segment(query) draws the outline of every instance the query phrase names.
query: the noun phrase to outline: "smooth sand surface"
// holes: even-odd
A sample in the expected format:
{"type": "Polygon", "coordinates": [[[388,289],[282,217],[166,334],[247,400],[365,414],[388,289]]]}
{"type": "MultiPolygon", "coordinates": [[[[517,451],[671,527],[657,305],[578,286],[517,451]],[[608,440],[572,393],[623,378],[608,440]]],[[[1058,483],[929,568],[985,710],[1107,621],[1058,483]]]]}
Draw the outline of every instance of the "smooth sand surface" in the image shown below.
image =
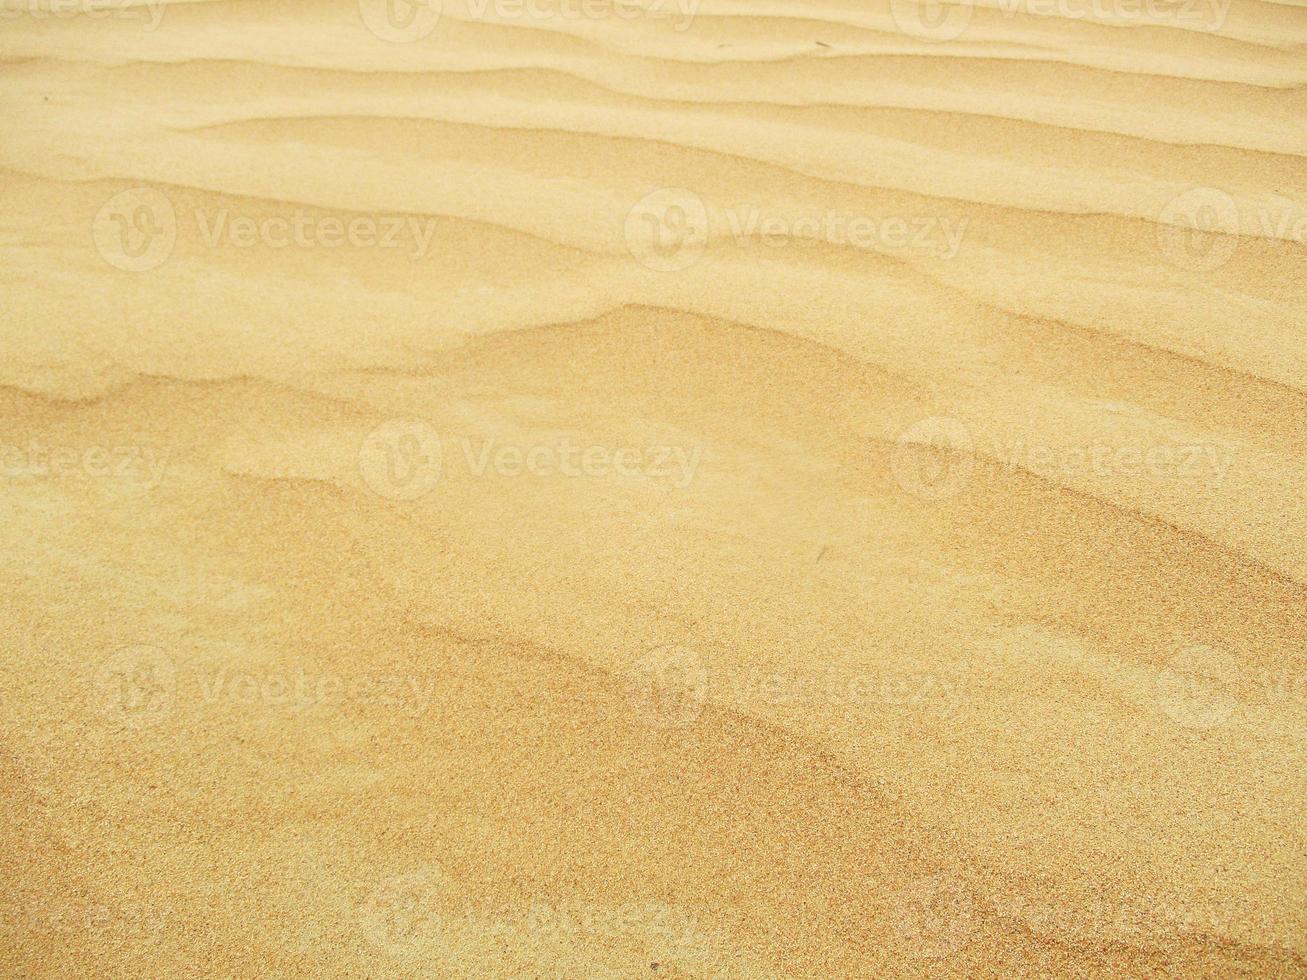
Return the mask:
{"type": "Polygon", "coordinates": [[[0,975],[24,977],[1284,977],[1307,973],[1307,9],[1263,0],[994,0],[965,7],[845,0],[447,0],[443,8],[283,0],[88,7],[75,0],[5,0],[0,95],[0,632],[0,975]]]}

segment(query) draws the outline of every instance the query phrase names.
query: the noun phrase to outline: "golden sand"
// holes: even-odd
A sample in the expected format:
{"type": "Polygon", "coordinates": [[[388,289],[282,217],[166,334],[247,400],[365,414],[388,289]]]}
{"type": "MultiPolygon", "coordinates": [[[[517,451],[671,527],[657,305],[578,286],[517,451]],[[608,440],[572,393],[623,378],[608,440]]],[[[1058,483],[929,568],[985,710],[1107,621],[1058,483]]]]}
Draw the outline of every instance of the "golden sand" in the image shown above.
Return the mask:
{"type": "Polygon", "coordinates": [[[23,977],[1206,977],[1307,976],[1307,9],[1263,0],[993,0],[949,7],[898,0],[504,0],[155,3],[4,0],[0,100],[0,482],[2,533],[0,975],[23,977]]]}

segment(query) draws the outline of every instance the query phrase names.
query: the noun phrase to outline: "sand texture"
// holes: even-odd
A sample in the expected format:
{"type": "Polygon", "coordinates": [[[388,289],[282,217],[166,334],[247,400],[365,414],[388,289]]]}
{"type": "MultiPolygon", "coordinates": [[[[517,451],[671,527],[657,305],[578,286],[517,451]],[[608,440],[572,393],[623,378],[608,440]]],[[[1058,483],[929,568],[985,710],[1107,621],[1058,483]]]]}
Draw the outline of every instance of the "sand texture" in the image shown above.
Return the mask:
{"type": "Polygon", "coordinates": [[[382,0],[3,1],[0,39],[0,976],[42,978],[1307,977],[1307,7],[1263,0],[988,0],[944,6],[896,0],[382,0]]]}

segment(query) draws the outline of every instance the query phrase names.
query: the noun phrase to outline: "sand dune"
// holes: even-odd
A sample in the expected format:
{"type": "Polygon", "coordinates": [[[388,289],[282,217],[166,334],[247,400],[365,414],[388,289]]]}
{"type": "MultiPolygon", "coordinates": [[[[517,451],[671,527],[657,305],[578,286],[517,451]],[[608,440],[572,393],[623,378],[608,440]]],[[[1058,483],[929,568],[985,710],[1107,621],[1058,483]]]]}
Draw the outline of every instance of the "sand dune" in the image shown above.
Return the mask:
{"type": "Polygon", "coordinates": [[[772,0],[445,0],[443,6],[267,2],[88,4],[6,0],[0,42],[1,478],[4,512],[1,973],[27,977],[908,977],[1307,976],[1307,168],[1307,11],[1261,0],[997,0],[969,5],[772,0]]]}

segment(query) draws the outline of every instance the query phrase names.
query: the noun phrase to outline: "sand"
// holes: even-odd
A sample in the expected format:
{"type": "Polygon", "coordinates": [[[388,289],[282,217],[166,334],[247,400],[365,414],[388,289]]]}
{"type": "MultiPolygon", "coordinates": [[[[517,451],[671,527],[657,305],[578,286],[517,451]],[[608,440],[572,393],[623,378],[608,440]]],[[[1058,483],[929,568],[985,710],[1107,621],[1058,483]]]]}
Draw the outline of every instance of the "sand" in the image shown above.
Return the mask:
{"type": "Polygon", "coordinates": [[[1307,10],[1264,0],[1005,0],[945,7],[844,0],[449,0],[436,7],[280,0],[93,7],[69,0],[6,0],[0,35],[0,350],[0,759],[0,975],[23,977],[1203,977],[1307,976],[1307,10]]]}

